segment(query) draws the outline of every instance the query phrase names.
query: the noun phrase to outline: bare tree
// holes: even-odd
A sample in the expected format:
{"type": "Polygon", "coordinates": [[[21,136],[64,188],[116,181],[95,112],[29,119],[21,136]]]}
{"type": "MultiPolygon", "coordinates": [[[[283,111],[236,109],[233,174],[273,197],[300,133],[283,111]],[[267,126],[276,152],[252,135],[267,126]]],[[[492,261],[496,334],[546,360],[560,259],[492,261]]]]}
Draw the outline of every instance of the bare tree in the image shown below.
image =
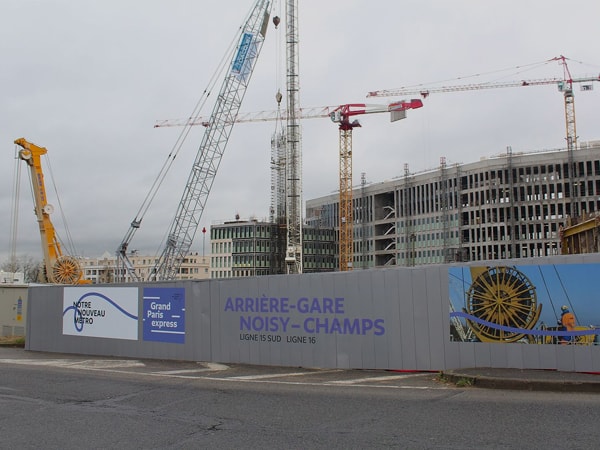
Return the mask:
{"type": "Polygon", "coordinates": [[[42,262],[31,257],[31,256],[26,255],[20,257],[12,258],[8,261],[5,262],[0,265],[0,269],[7,272],[24,272],[24,280],[26,283],[39,282],[42,271],[42,262]]]}

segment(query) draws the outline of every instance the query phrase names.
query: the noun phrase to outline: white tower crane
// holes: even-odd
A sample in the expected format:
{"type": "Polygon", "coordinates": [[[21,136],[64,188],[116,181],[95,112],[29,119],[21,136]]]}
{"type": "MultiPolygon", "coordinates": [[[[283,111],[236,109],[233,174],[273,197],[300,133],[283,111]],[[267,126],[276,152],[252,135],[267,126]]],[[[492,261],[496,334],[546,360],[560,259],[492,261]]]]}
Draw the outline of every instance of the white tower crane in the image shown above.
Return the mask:
{"type": "MultiPolygon", "coordinates": [[[[367,97],[385,97],[402,96],[419,94],[424,98],[434,93],[456,92],[500,88],[537,86],[544,85],[556,85],[559,91],[563,93],[564,101],[566,132],[566,140],[570,170],[569,177],[574,177],[573,151],[577,149],[577,139],[573,83],[587,83],[582,86],[582,90],[592,90],[591,82],[600,81],[600,76],[572,78],[567,62],[568,58],[561,55],[545,62],[557,61],[563,66],[563,78],[547,78],[500,82],[476,83],[427,88],[423,87],[419,89],[412,87],[393,89],[388,89],[369,92],[367,97]]],[[[578,215],[579,212],[575,210],[577,203],[578,194],[573,183],[570,183],[572,192],[570,196],[571,202],[571,214],[578,215]]]]}

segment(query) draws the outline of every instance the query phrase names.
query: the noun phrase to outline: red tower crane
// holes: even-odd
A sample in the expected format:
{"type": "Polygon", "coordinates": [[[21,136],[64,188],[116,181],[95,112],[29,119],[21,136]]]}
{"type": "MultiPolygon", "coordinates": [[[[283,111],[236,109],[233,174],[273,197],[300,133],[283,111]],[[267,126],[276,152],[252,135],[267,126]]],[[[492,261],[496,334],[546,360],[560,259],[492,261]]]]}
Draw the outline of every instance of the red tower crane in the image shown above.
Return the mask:
{"type": "Polygon", "coordinates": [[[422,107],[424,103],[419,99],[395,102],[388,105],[348,104],[337,107],[331,114],[332,121],[339,124],[339,184],[340,188],[339,207],[339,265],[340,271],[347,271],[352,269],[353,251],[353,219],[352,196],[352,129],[361,126],[357,120],[350,121],[352,117],[365,114],[390,112],[392,122],[405,118],[407,109],[414,109],[422,107]]]}
{"type": "MultiPolygon", "coordinates": [[[[408,101],[403,100],[384,105],[356,103],[332,106],[305,108],[300,108],[298,116],[300,119],[321,118],[328,117],[335,123],[339,124],[339,185],[340,189],[339,204],[339,267],[340,271],[352,270],[353,217],[352,204],[352,129],[361,126],[357,120],[350,120],[355,116],[367,114],[389,112],[391,122],[406,118],[406,110],[421,108],[423,104],[421,99],[413,99],[408,101]]],[[[232,122],[238,123],[245,122],[257,122],[281,120],[287,118],[287,111],[274,110],[238,114],[232,122]]],[[[195,117],[196,118],[157,121],[154,127],[188,126],[199,125],[210,128],[213,124],[205,118],[195,117]]]]}
{"type": "MultiPolygon", "coordinates": [[[[556,85],[564,95],[567,149],[572,150],[577,148],[577,141],[574,100],[573,87],[573,83],[591,83],[596,81],[600,81],[600,75],[591,77],[572,78],[567,62],[568,58],[561,55],[547,61],[558,61],[563,67],[563,78],[549,78],[499,82],[477,83],[426,88],[422,88],[418,89],[414,87],[381,90],[369,92],[367,97],[388,97],[420,94],[424,98],[433,93],[454,92],[500,88],[537,86],[544,85],[556,85]]],[[[583,85],[582,90],[591,90],[591,85],[583,85]]]]}

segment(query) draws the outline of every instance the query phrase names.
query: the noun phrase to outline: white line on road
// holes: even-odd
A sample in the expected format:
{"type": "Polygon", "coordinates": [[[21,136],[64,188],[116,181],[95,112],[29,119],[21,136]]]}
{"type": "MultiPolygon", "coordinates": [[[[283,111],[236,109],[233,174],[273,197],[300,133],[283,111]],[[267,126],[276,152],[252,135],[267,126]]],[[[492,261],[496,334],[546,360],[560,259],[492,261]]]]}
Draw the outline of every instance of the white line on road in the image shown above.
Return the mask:
{"type": "Polygon", "coordinates": [[[207,363],[205,368],[191,369],[180,370],[164,371],[153,372],[159,375],[179,375],[189,373],[194,373],[212,371],[217,371],[226,370],[230,367],[222,364],[212,363],[207,363]]]}
{"type": "Polygon", "coordinates": [[[144,366],[145,364],[136,360],[97,360],[49,359],[0,359],[0,363],[27,365],[47,366],[58,367],[64,367],[80,369],[95,369],[118,368],[127,368],[144,366]]]}
{"type": "Polygon", "coordinates": [[[319,381],[315,382],[279,380],[275,378],[317,375],[329,373],[344,372],[344,369],[337,369],[307,372],[275,373],[255,375],[228,377],[213,377],[209,375],[200,375],[192,376],[191,373],[228,370],[228,366],[215,363],[206,363],[207,369],[194,369],[167,371],[146,372],[142,371],[132,372],[127,370],[135,367],[146,366],[143,362],[135,360],[109,360],[37,359],[0,359],[0,363],[42,366],[51,366],[61,368],[96,371],[110,373],[143,376],[186,379],[193,380],[208,380],[226,382],[264,383],[271,384],[307,386],[325,386],[400,389],[431,390],[444,390],[449,388],[444,386],[437,387],[379,384],[372,384],[378,381],[390,381],[428,375],[427,373],[422,373],[375,377],[367,377],[348,380],[319,381]]]}
{"type": "Polygon", "coordinates": [[[336,369],[334,370],[326,370],[315,372],[306,372],[284,373],[274,373],[268,374],[254,375],[240,376],[228,377],[228,379],[237,380],[244,380],[249,381],[254,380],[269,379],[285,377],[290,377],[316,374],[333,373],[341,371],[336,369]]]}
{"type": "Polygon", "coordinates": [[[333,381],[313,382],[297,381],[275,380],[269,379],[265,380],[257,379],[245,379],[233,377],[225,377],[221,378],[208,376],[204,376],[200,378],[202,379],[214,381],[235,382],[260,383],[286,385],[311,386],[320,386],[339,387],[366,388],[389,389],[402,389],[425,390],[447,390],[451,388],[444,386],[414,386],[410,385],[358,384],[340,384],[333,381]]]}
{"type": "Polygon", "coordinates": [[[388,381],[392,380],[396,380],[429,375],[426,373],[412,373],[410,374],[398,375],[390,376],[372,377],[368,377],[356,379],[342,380],[333,381],[330,383],[343,384],[354,384],[368,382],[388,381]]]}

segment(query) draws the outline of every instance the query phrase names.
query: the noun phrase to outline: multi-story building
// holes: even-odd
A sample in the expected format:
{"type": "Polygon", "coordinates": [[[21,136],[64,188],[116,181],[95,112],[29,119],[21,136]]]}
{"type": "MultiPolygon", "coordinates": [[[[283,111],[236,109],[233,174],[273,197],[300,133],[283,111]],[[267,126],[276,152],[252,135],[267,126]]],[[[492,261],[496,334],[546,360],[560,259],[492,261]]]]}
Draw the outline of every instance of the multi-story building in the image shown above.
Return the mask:
{"type": "MultiPolygon", "coordinates": [[[[87,258],[80,260],[84,273],[84,278],[90,280],[94,283],[113,283],[118,278],[115,277],[116,265],[116,255],[106,252],[99,258],[87,258]]],[[[209,258],[198,254],[197,252],[191,252],[186,257],[179,268],[176,277],[177,280],[200,279],[207,279],[210,277],[209,264],[209,258]]],[[[133,251],[128,257],[132,264],[137,275],[141,281],[147,281],[151,280],[152,271],[157,261],[157,257],[139,254],[133,251]]],[[[132,281],[129,274],[124,274],[126,283],[132,281]]]]}
{"type": "MultiPolygon", "coordinates": [[[[389,181],[364,185],[353,192],[354,241],[353,268],[382,267],[396,265],[407,266],[458,261],[534,257],[560,254],[560,231],[569,218],[600,210],[600,140],[581,144],[579,149],[569,152],[563,149],[528,153],[513,153],[510,149],[504,155],[487,158],[469,164],[446,166],[444,159],[437,170],[412,175],[405,166],[404,175],[389,181]]],[[[337,193],[324,197],[308,200],[306,217],[316,218],[325,227],[339,228],[339,199],[337,193]]]]}
{"type": "MultiPolygon", "coordinates": [[[[211,226],[211,278],[245,277],[286,273],[285,258],[285,228],[274,223],[265,221],[235,219],[237,220],[211,226]]],[[[336,237],[333,228],[328,229],[311,227],[304,227],[303,232],[303,273],[334,270],[336,246],[336,237]]]]}

